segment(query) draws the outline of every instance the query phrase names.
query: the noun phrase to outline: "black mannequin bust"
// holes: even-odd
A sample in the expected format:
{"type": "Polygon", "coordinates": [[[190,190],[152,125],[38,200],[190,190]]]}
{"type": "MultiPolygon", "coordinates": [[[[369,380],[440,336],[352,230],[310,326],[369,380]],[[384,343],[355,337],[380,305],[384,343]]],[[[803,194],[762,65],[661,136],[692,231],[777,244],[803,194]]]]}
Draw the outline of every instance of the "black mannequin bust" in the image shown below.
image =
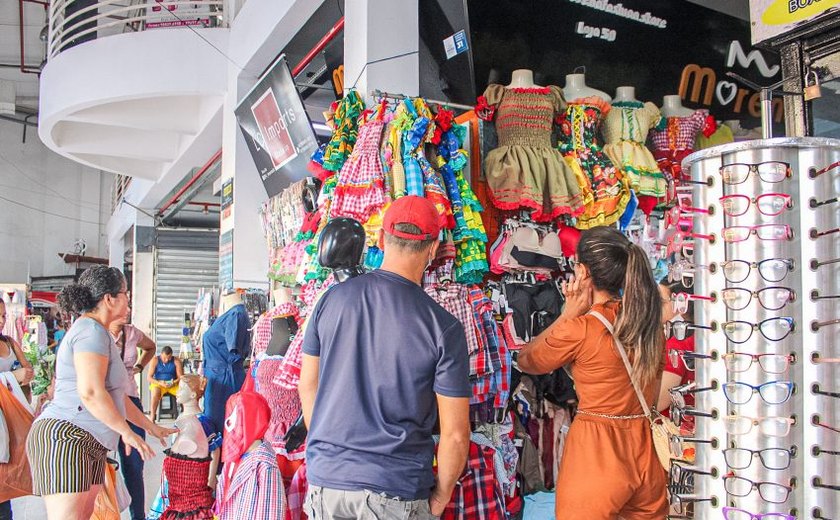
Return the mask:
{"type": "Polygon", "coordinates": [[[342,282],[364,273],[362,265],[366,236],[364,228],[361,223],[351,218],[336,218],[327,223],[320,235],[318,249],[318,260],[321,266],[332,269],[338,282],[342,282]]]}

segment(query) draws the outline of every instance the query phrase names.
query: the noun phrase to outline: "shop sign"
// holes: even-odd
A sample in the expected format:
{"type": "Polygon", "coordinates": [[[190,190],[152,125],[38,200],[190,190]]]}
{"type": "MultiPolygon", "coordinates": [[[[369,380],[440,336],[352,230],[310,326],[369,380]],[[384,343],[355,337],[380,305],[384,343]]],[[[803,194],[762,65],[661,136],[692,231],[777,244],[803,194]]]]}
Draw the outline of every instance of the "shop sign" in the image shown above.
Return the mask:
{"type": "Polygon", "coordinates": [[[469,50],[466,32],[462,30],[443,40],[444,47],[447,59],[450,59],[469,50]]]}
{"type": "Polygon", "coordinates": [[[229,178],[222,183],[220,208],[221,210],[221,220],[223,221],[229,218],[231,215],[233,203],[233,178],[229,178]]]}
{"type": "Polygon", "coordinates": [[[285,56],[281,56],[235,109],[235,115],[269,197],[276,195],[290,184],[307,176],[307,165],[313,152],[318,148],[315,134],[289,69],[285,56]]]}
{"type": "Polygon", "coordinates": [[[750,17],[752,28],[752,43],[756,44],[793,31],[820,18],[830,16],[830,12],[836,12],[840,7],[840,0],[750,0],[750,17]]]}
{"type": "MultiPolygon", "coordinates": [[[[489,10],[481,0],[468,0],[472,51],[478,95],[483,92],[488,77],[504,83],[509,80],[511,71],[518,68],[533,68],[540,84],[564,86],[566,74],[585,72],[587,85],[613,95],[618,86],[635,86],[637,99],[661,105],[664,95],[680,94],[686,107],[708,109],[718,120],[740,120],[745,128],[760,127],[760,94],[738,83],[726,73],[733,72],[759,85],[773,84],[782,78],[778,54],[750,46],[750,25],[745,21],[684,0],[536,0],[526,3],[515,0],[497,0],[489,10]]],[[[774,99],[775,122],[783,121],[782,98],[774,99]]],[[[452,99],[456,102],[475,102],[465,99],[452,99]]]]}
{"type": "Polygon", "coordinates": [[[234,230],[229,230],[221,235],[220,239],[219,256],[219,286],[223,293],[233,289],[233,234],[234,230]]]}
{"type": "Polygon", "coordinates": [[[155,0],[156,4],[146,8],[146,22],[145,26],[147,29],[172,27],[191,26],[199,26],[206,27],[210,26],[211,20],[211,14],[210,5],[206,3],[168,3],[161,0],[155,0]]]}

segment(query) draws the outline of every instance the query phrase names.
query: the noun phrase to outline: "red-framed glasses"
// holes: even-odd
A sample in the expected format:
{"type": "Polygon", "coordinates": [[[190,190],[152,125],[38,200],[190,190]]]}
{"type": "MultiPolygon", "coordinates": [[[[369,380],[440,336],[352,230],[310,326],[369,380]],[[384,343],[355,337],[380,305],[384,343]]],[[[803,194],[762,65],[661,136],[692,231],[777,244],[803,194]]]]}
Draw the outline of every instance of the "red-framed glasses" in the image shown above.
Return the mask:
{"type": "Polygon", "coordinates": [[[736,217],[746,214],[752,204],[756,206],[755,207],[760,214],[767,216],[777,216],[792,207],[792,199],[789,194],[775,193],[767,193],[754,198],[751,198],[745,195],[729,195],[721,197],[719,200],[725,215],[732,217],[736,217]]]}
{"type": "Polygon", "coordinates": [[[724,241],[729,243],[745,241],[753,234],[762,240],[789,240],[793,237],[793,232],[790,226],[786,224],[763,224],[765,225],[747,226],[732,226],[723,228],[722,235],[724,241]]]}
{"type": "Polygon", "coordinates": [[[674,294],[671,296],[672,306],[675,313],[682,314],[688,311],[688,302],[694,300],[709,301],[713,302],[717,299],[713,296],[697,295],[683,292],[674,294]]]}

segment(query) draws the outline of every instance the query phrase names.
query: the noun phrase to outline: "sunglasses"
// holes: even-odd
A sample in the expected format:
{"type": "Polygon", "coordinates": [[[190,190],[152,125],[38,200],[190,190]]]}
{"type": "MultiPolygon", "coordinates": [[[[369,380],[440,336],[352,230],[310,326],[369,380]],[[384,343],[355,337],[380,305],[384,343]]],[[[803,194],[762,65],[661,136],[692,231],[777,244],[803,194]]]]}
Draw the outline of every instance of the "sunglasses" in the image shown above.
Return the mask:
{"type": "Polygon", "coordinates": [[[764,435],[774,437],[784,437],[788,435],[792,426],[795,422],[791,417],[775,417],[771,416],[765,417],[751,417],[736,415],[727,415],[723,420],[727,433],[734,436],[743,435],[750,433],[755,428],[764,435]]]}
{"type": "Polygon", "coordinates": [[[837,161],[826,166],[820,169],[813,167],[809,168],[809,178],[814,179],[840,166],[840,161],[837,161]]]}
{"type": "Polygon", "coordinates": [[[755,354],[739,352],[726,353],[722,356],[727,370],[736,373],[746,372],[753,364],[757,362],[763,371],[769,374],[780,374],[787,371],[793,358],[791,355],[771,354],[755,354]]]}
{"type": "Polygon", "coordinates": [[[761,214],[767,216],[778,216],[786,210],[792,208],[792,199],[790,195],[778,193],[766,193],[753,198],[744,195],[729,195],[719,198],[724,214],[730,217],[734,217],[741,216],[747,213],[751,205],[755,205],[756,210],[761,214]]]}
{"type": "Polygon", "coordinates": [[[747,497],[752,491],[757,490],[762,500],[776,504],[780,504],[787,501],[792,488],[784,485],[765,481],[756,482],[745,478],[732,475],[723,477],[724,483],[724,487],[727,493],[736,497],[747,497]]]}
{"type": "Polygon", "coordinates": [[[752,337],[754,331],[758,330],[764,338],[770,341],[783,341],[795,328],[795,323],[793,317],[775,317],[766,319],[757,324],[744,321],[730,321],[723,324],[722,329],[728,340],[739,345],[746,342],[752,337]]]}
{"type": "Polygon", "coordinates": [[[757,175],[763,182],[772,183],[777,183],[782,181],[792,175],[791,169],[789,163],[778,161],[768,161],[754,164],[742,163],[734,163],[720,167],[719,172],[722,177],[723,183],[727,185],[734,185],[744,183],[751,173],[757,175]]]}
{"type": "Polygon", "coordinates": [[[761,289],[757,291],[753,291],[743,288],[729,288],[721,290],[721,298],[725,306],[731,310],[744,310],[749,304],[753,298],[757,299],[759,304],[766,310],[780,310],[789,302],[793,301],[795,297],[793,291],[789,288],[773,286],[761,289]]]}
{"type": "Polygon", "coordinates": [[[725,383],[723,386],[724,395],[731,404],[742,405],[751,401],[754,395],[758,394],[765,403],[775,405],[784,403],[791,398],[793,390],[793,382],[786,380],[781,380],[777,381],[771,381],[755,386],[747,383],[734,381],[725,383]]]}
{"type": "Polygon", "coordinates": [[[727,465],[732,469],[741,470],[746,469],[751,465],[753,460],[757,456],[765,468],[771,470],[783,470],[790,467],[792,457],[795,456],[795,448],[788,449],[776,448],[767,448],[759,450],[754,450],[743,448],[728,448],[723,450],[724,458],[727,465]]]}
{"type": "Polygon", "coordinates": [[[833,392],[821,390],[819,384],[813,384],[812,387],[812,393],[825,396],[836,398],[840,398],[840,392],[833,392]]]}
{"type": "Polygon", "coordinates": [[[697,330],[701,329],[710,330],[715,330],[715,327],[710,326],[691,324],[683,320],[673,321],[674,322],[669,321],[664,324],[664,332],[667,339],[672,337],[680,341],[685,340],[688,330],[697,330]]]}
{"type": "Polygon", "coordinates": [[[818,201],[814,198],[809,199],[809,206],[811,209],[815,209],[825,205],[836,203],[840,201],[840,197],[836,197],[822,201],[818,201]]]}
{"type": "Polygon", "coordinates": [[[673,311],[678,314],[687,313],[689,301],[695,300],[715,302],[717,298],[710,296],[698,295],[682,292],[671,295],[671,299],[673,311]]]}
{"type": "Polygon", "coordinates": [[[714,356],[676,349],[669,349],[668,351],[669,361],[671,366],[676,367],[678,360],[681,360],[688,371],[695,371],[696,364],[696,360],[701,359],[714,359],[714,356]]]}
{"type": "Polygon", "coordinates": [[[752,513],[742,509],[731,507],[723,507],[722,510],[725,520],[796,520],[794,516],[784,513],[752,513]]]}
{"type": "Polygon", "coordinates": [[[728,243],[732,243],[746,241],[751,235],[755,235],[761,240],[790,240],[793,236],[793,232],[790,226],[786,224],[764,224],[753,226],[732,226],[723,228],[722,233],[723,240],[728,243]]]}
{"type": "Polygon", "coordinates": [[[772,258],[756,262],[749,262],[742,260],[734,260],[721,263],[722,270],[726,280],[732,283],[739,283],[745,281],[748,277],[752,269],[756,269],[761,277],[766,281],[773,283],[782,281],[794,268],[794,260],[791,258],[786,259],[780,258],[772,258]]]}
{"type": "Polygon", "coordinates": [[[718,416],[715,412],[706,412],[697,410],[693,408],[681,407],[672,402],[672,403],[669,409],[669,415],[675,426],[680,427],[683,422],[689,417],[705,417],[714,419],[718,416]]]}

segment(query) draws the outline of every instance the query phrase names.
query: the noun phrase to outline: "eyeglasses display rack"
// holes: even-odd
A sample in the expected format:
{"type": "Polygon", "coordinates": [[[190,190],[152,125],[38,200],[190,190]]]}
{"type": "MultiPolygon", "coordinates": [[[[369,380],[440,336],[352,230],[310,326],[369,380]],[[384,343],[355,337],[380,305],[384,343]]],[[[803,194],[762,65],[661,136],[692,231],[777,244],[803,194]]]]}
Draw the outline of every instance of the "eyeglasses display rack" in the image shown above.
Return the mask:
{"type": "Polygon", "coordinates": [[[840,216],[840,140],[817,138],[778,138],[729,144],[693,153],[681,165],[695,182],[693,205],[710,211],[694,213],[695,294],[713,298],[695,304],[694,323],[711,328],[696,328],[695,352],[713,357],[695,359],[697,387],[715,386],[715,390],[696,393],[695,409],[713,415],[696,417],[696,439],[714,441],[696,443],[696,466],[699,471],[694,478],[694,519],[750,520],[763,513],[768,520],[840,518],[840,355],[840,216]]]}

